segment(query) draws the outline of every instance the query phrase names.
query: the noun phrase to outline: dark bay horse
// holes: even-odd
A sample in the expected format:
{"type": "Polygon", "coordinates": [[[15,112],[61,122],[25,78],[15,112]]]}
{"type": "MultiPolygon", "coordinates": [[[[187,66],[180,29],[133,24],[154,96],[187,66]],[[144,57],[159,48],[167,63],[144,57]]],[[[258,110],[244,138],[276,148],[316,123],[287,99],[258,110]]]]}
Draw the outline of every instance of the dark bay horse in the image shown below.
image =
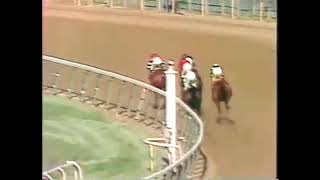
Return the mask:
{"type": "MultiPolygon", "coordinates": [[[[157,69],[153,71],[150,72],[148,77],[149,81],[150,84],[155,87],[165,91],[166,87],[166,79],[164,71],[165,73],[166,68],[162,67],[164,68],[157,69]]],[[[161,95],[157,94],[159,93],[154,93],[155,97],[155,103],[153,107],[157,109],[158,107],[158,101],[160,97],[161,99],[161,95]]],[[[161,108],[164,108],[164,104],[163,107],[161,108]]]]}
{"type": "Polygon", "coordinates": [[[201,115],[202,92],[202,85],[203,87],[201,76],[200,78],[199,72],[195,69],[189,70],[191,71],[186,72],[186,77],[182,79],[180,84],[181,88],[181,94],[182,98],[181,98],[184,103],[185,103],[193,110],[199,115],[201,115]],[[189,73],[191,75],[188,77],[189,73]]]}
{"type": "Polygon", "coordinates": [[[221,119],[220,115],[222,114],[221,104],[219,103],[223,102],[225,103],[225,107],[227,111],[228,112],[230,108],[229,103],[231,99],[232,95],[232,90],[230,84],[226,81],[224,77],[221,78],[221,79],[214,81],[212,81],[211,86],[211,97],[213,102],[217,107],[219,115],[218,116],[218,121],[219,123],[221,119]]]}

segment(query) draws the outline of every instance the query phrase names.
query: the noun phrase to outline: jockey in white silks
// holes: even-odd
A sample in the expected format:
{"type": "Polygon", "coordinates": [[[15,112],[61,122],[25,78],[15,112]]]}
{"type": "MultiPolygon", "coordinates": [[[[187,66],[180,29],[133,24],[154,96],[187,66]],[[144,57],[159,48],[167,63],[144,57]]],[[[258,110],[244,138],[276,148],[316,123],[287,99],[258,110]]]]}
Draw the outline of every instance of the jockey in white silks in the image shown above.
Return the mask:
{"type": "Polygon", "coordinates": [[[224,72],[222,68],[219,64],[215,64],[211,67],[210,72],[210,74],[212,81],[217,81],[221,79],[222,78],[224,78],[224,72]]]}
{"type": "Polygon", "coordinates": [[[187,72],[186,70],[182,76],[183,87],[185,91],[186,90],[189,89],[193,87],[196,88],[198,86],[197,82],[197,78],[195,73],[193,71],[189,70],[187,70],[187,72]]]}
{"type": "Polygon", "coordinates": [[[151,72],[155,71],[157,69],[161,69],[163,65],[164,67],[165,63],[162,58],[158,55],[156,54],[152,54],[149,59],[147,65],[147,69],[151,72]]]}

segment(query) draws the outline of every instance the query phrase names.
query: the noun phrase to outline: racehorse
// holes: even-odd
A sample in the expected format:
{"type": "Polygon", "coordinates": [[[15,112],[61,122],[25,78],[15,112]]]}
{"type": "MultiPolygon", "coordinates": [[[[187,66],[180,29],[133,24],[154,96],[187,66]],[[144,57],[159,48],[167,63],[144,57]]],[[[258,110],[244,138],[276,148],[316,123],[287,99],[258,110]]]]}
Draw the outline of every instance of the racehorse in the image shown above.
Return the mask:
{"type": "Polygon", "coordinates": [[[216,106],[218,110],[218,123],[220,123],[222,111],[220,102],[221,103],[222,102],[226,103],[224,104],[228,114],[230,108],[231,108],[229,104],[230,101],[232,96],[232,89],[230,85],[225,79],[224,77],[223,77],[218,80],[214,81],[211,82],[211,97],[213,102],[216,106]]]}
{"type": "MultiPolygon", "coordinates": [[[[165,91],[166,87],[166,80],[165,73],[164,73],[166,70],[166,65],[164,64],[162,64],[159,68],[149,72],[149,74],[148,79],[150,84],[155,87],[165,91]]],[[[161,96],[157,93],[154,93],[155,97],[155,103],[153,107],[153,108],[157,109],[158,107],[158,101],[161,96]]],[[[164,107],[164,103],[162,107],[163,109],[164,107]]]]}
{"type": "Polygon", "coordinates": [[[202,92],[202,80],[197,70],[193,68],[193,69],[186,71],[185,75],[182,76],[180,85],[181,87],[181,91],[182,101],[185,103],[193,110],[199,115],[201,115],[202,92]]]}

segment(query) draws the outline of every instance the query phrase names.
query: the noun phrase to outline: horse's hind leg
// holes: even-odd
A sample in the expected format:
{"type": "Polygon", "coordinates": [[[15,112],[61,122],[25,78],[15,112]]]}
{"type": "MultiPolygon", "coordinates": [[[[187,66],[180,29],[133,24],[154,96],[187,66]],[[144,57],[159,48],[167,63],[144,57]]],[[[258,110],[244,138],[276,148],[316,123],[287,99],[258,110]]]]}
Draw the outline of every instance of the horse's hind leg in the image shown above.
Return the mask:
{"type": "Polygon", "coordinates": [[[216,104],[218,111],[219,116],[222,112],[221,107],[221,106],[220,102],[217,102],[216,104]]]}
{"type": "Polygon", "coordinates": [[[215,103],[217,107],[218,111],[217,123],[220,123],[221,121],[221,112],[222,114],[220,102],[216,102],[218,103],[215,103]]]}
{"type": "Polygon", "coordinates": [[[229,99],[225,101],[225,107],[228,113],[230,112],[228,111],[232,108],[231,107],[229,104],[229,99]]]}
{"type": "Polygon", "coordinates": [[[228,112],[231,108],[231,107],[228,102],[225,102],[225,107],[227,110],[228,112]]]}

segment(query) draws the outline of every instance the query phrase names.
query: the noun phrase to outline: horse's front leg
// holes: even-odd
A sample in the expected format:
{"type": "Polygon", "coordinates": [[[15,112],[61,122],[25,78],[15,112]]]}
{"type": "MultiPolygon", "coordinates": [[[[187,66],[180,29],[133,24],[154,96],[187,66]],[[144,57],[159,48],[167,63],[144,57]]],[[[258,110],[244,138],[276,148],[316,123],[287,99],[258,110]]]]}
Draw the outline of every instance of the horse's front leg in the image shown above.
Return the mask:
{"type": "Polygon", "coordinates": [[[220,123],[221,121],[221,113],[222,115],[221,105],[219,101],[215,103],[217,107],[218,111],[217,122],[220,123]]]}
{"type": "Polygon", "coordinates": [[[228,102],[229,101],[225,102],[225,107],[228,113],[230,112],[228,111],[232,108],[231,107],[228,102]]]}
{"type": "Polygon", "coordinates": [[[219,116],[222,112],[221,106],[220,102],[216,102],[215,104],[216,104],[218,111],[219,116]]]}

